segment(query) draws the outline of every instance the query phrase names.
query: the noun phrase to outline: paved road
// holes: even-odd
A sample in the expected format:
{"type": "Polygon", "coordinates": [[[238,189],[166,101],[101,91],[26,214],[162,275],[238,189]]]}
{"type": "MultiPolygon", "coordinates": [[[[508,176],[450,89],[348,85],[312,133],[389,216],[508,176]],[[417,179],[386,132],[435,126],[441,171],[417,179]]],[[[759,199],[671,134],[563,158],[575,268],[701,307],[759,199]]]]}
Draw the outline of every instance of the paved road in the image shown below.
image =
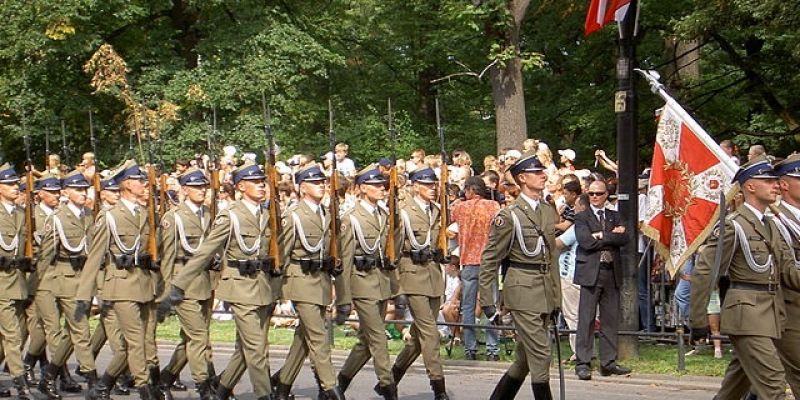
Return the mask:
{"type": "MultiPolygon", "coordinates": [[[[577,381],[568,370],[566,384],[566,398],[570,400],[635,399],[654,399],[677,398],[684,400],[709,400],[713,395],[713,389],[718,383],[717,379],[684,379],[665,377],[632,376],[613,379],[600,377],[588,382],[577,381]]],[[[476,365],[448,364],[445,370],[448,392],[453,400],[486,400],[502,374],[506,363],[482,363],[476,365]]],[[[399,390],[400,398],[406,400],[431,400],[432,394],[420,359],[402,381],[399,390]]],[[[381,400],[372,390],[376,379],[370,362],[356,378],[346,393],[348,400],[381,400]]],[[[307,364],[293,387],[298,400],[316,399],[317,391],[310,369],[307,364]]],[[[239,400],[255,400],[246,372],[235,391],[239,400]]],[[[217,348],[214,358],[218,372],[223,369],[233,348],[217,348]]],[[[270,362],[273,371],[279,369],[286,353],[286,348],[272,349],[270,362]]],[[[166,364],[171,352],[172,345],[161,343],[159,347],[162,364],[166,364]]],[[[197,394],[191,389],[187,392],[174,392],[176,400],[198,399],[197,394]]],[[[517,399],[522,400],[533,399],[529,383],[525,383],[517,399]]],[[[98,358],[98,366],[102,371],[111,356],[105,348],[98,358]]],[[[343,363],[346,352],[334,352],[334,365],[338,367],[343,363]]],[[[554,371],[551,382],[553,389],[554,398],[558,398],[558,377],[554,371]]],[[[181,379],[191,387],[191,378],[187,367],[183,372],[181,379]]],[[[82,395],[67,395],[63,399],[81,399],[82,395]]],[[[113,396],[115,400],[129,400],[122,396],[113,396]]],[[[137,400],[139,396],[130,396],[130,400],[137,400]]]]}

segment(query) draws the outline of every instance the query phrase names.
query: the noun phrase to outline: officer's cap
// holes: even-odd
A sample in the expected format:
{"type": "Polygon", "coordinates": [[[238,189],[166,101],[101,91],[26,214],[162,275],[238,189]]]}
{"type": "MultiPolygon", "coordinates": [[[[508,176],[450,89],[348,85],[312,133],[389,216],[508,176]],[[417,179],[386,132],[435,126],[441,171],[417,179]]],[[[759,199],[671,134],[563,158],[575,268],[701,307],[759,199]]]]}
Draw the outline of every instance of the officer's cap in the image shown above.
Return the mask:
{"type": "Polygon", "coordinates": [[[234,185],[238,184],[242,180],[262,180],[267,179],[263,172],[260,166],[252,161],[248,160],[232,172],[232,178],[234,185]]]}
{"type": "Polygon", "coordinates": [[[522,157],[513,164],[510,169],[512,175],[516,176],[524,172],[533,172],[544,171],[545,169],[544,165],[540,161],[534,152],[526,152],[522,157]]]}
{"type": "Polygon", "coordinates": [[[382,158],[378,161],[378,165],[379,165],[385,168],[391,168],[393,165],[392,161],[388,158],[382,158]]]}
{"type": "Polygon", "coordinates": [[[732,181],[743,184],[750,179],[777,179],[777,175],[765,156],[759,156],[741,166],[735,175],[732,181]]]}
{"type": "Polygon", "coordinates": [[[364,184],[384,184],[386,181],[385,177],[381,173],[375,164],[372,164],[358,172],[355,178],[355,182],[357,185],[364,184]]]}
{"type": "Polygon", "coordinates": [[[72,170],[68,175],[63,178],[62,183],[62,187],[83,188],[87,188],[91,186],[81,171],[77,170],[72,170]]]}
{"type": "Polygon", "coordinates": [[[117,169],[113,176],[113,178],[118,184],[126,180],[143,180],[147,179],[147,175],[146,171],[142,170],[139,166],[135,160],[131,159],[126,161],[121,167],[117,169]]]}
{"type": "Polygon", "coordinates": [[[119,186],[117,182],[112,178],[107,178],[109,179],[102,180],[101,183],[102,190],[114,191],[118,191],[119,190],[119,186]]]}
{"type": "Polygon", "coordinates": [[[796,153],[779,162],[775,165],[775,169],[776,175],[781,176],[785,176],[800,177],[800,153],[796,153]]]}
{"type": "Polygon", "coordinates": [[[429,167],[417,170],[411,173],[410,178],[411,182],[422,183],[435,183],[438,181],[438,177],[436,176],[435,172],[432,168],[429,167]]]}
{"type": "Polygon", "coordinates": [[[315,164],[299,171],[295,175],[295,183],[299,184],[305,181],[311,182],[316,181],[323,181],[327,179],[325,175],[318,165],[315,164]]]}
{"type": "Polygon", "coordinates": [[[10,183],[17,183],[20,179],[15,170],[10,164],[6,163],[0,166],[0,182],[5,184],[10,183]]]}
{"type": "Polygon", "coordinates": [[[44,174],[34,182],[34,190],[59,191],[62,189],[61,180],[56,176],[48,172],[44,174]]]}
{"type": "Polygon", "coordinates": [[[181,186],[205,186],[209,184],[209,182],[202,170],[195,167],[192,167],[179,176],[178,181],[181,186]]]}

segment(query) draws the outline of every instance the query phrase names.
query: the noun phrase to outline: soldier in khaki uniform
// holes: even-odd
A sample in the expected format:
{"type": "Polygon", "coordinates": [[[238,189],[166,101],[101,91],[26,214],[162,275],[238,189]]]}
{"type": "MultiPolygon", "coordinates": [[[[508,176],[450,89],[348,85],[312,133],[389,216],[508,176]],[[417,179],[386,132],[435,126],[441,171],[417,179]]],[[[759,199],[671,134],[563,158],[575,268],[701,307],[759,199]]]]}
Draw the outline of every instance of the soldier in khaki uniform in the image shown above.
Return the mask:
{"type": "MultiPolygon", "coordinates": [[[[212,288],[208,269],[200,271],[183,292],[183,299],[174,306],[181,324],[181,341],[173,354],[172,360],[161,374],[162,390],[168,390],[188,361],[192,375],[202,400],[216,399],[216,393],[212,390],[208,365],[211,361],[209,342],[209,328],[212,306],[211,294],[212,288]]],[[[191,257],[199,250],[205,239],[206,233],[211,225],[209,210],[204,203],[209,182],[202,171],[192,167],[177,179],[185,196],[185,201],[165,214],[161,222],[161,230],[160,253],[162,257],[161,270],[165,287],[169,287],[174,277],[179,274],[191,257]]],[[[166,311],[165,305],[159,311],[166,311]]]]}
{"type": "MultiPolygon", "coordinates": [[[[275,300],[268,277],[274,264],[268,253],[268,246],[271,235],[269,228],[269,216],[262,206],[267,194],[264,174],[257,164],[245,163],[233,172],[233,184],[243,197],[218,215],[209,234],[180,272],[173,276],[168,303],[181,305],[198,280],[208,279],[208,270],[212,265],[214,257],[219,251],[223,252],[220,280],[216,289],[216,296],[230,304],[237,330],[235,353],[231,357],[231,362],[243,358],[249,371],[251,383],[258,398],[264,400],[270,397],[272,390],[269,380],[268,349],[269,307],[275,300]]],[[[227,369],[220,377],[217,393],[219,398],[227,400],[241,375],[227,369]]]]}
{"type": "MultiPolygon", "coordinates": [[[[560,280],[555,243],[555,224],[557,220],[556,210],[541,198],[546,180],[545,169],[534,153],[526,153],[509,170],[521,189],[521,193],[514,203],[499,212],[492,224],[487,244],[482,255],[479,279],[481,299],[493,298],[499,268],[502,262],[508,262],[509,267],[506,273],[503,286],[503,304],[510,311],[517,329],[516,359],[503,376],[490,396],[491,400],[514,399],[529,373],[531,377],[533,395],[536,400],[551,400],[552,396],[549,384],[549,372],[551,357],[549,332],[550,316],[561,304],[560,280]]],[[[483,311],[491,321],[497,321],[499,317],[496,304],[483,305],[483,311]]]]}
{"type": "MultiPolygon", "coordinates": [[[[386,252],[386,243],[388,239],[388,214],[377,204],[385,198],[385,186],[388,182],[374,164],[356,174],[355,183],[361,192],[361,198],[357,205],[342,216],[340,246],[344,273],[336,279],[337,305],[354,303],[359,319],[359,341],[352,349],[337,378],[340,390],[344,393],[351,381],[368,360],[372,356],[375,372],[379,381],[375,391],[388,400],[398,399],[397,387],[391,374],[387,340],[385,332],[385,319],[387,300],[393,297],[392,287],[397,287],[396,265],[390,265],[386,252]]],[[[347,315],[336,315],[342,323],[347,315]]]]}
{"type": "Polygon", "coordinates": [[[74,347],[76,355],[82,374],[92,387],[97,381],[94,358],[89,346],[90,336],[89,325],[86,319],[75,320],[76,294],[91,238],[91,229],[95,223],[91,210],[85,207],[89,184],[80,171],[74,170],[63,179],[63,195],[68,198],[68,203],[56,211],[48,218],[44,228],[41,247],[42,251],[37,263],[37,273],[41,277],[37,289],[36,302],[47,336],[48,344],[52,350],[51,359],[38,386],[40,391],[51,399],[60,399],[56,385],[55,379],[59,372],[66,369],[66,363],[74,347]],[[62,326],[61,320],[62,314],[66,321],[66,326],[62,326]]]}
{"type": "Polygon", "coordinates": [[[439,258],[432,249],[439,230],[439,206],[435,203],[437,178],[432,168],[425,168],[413,172],[410,177],[413,184],[414,197],[406,202],[400,211],[400,223],[402,227],[402,247],[404,257],[399,260],[399,272],[400,292],[406,295],[414,321],[410,328],[410,338],[401,352],[397,357],[392,368],[393,377],[396,385],[421,353],[436,400],[449,400],[446,390],[443,369],[439,351],[440,337],[436,322],[445,288],[444,277],[438,262],[439,258]]]}
{"type": "Polygon", "coordinates": [[[723,229],[718,229],[698,251],[699,256],[692,274],[691,307],[692,341],[708,337],[708,324],[706,308],[713,283],[715,253],[721,236],[723,249],[719,275],[729,282],[729,288],[724,292],[721,316],[721,333],[729,336],[736,352],[726,372],[719,398],[727,399],[726,386],[739,384],[735,380],[741,369],[751,383],[751,391],[761,399],[785,399],[785,373],[779,356],[777,340],[781,338],[785,322],[786,310],[782,292],[787,289],[800,290],[800,275],[772,217],[765,215],[769,205],[775,201],[778,190],[777,177],[765,157],[757,157],[741,167],[734,179],[741,187],[745,203],[727,218],[723,229]]]}
{"type": "MultiPolygon", "coordinates": [[[[81,280],[77,295],[78,303],[76,314],[88,316],[90,301],[97,288],[96,275],[103,270],[102,299],[110,304],[127,346],[127,362],[142,400],[154,400],[162,396],[158,387],[158,367],[151,362],[156,357],[155,338],[147,338],[155,333],[155,283],[154,274],[158,268],[152,261],[146,249],[148,238],[148,212],[141,204],[145,203],[149,192],[146,173],[132,160],[128,160],[112,178],[121,186],[120,202],[101,216],[94,225],[95,232],[83,273],[86,278],[81,280]]],[[[95,387],[98,393],[105,394],[113,382],[104,376],[95,387]]]]}
{"type": "MultiPolygon", "coordinates": [[[[291,386],[299,373],[304,358],[309,357],[317,375],[321,390],[319,399],[345,399],[344,394],[337,388],[335,372],[331,362],[331,349],[327,340],[325,318],[326,307],[332,303],[332,276],[340,272],[329,255],[330,239],[329,218],[320,203],[324,196],[326,177],[318,165],[312,165],[296,173],[295,182],[300,187],[301,199],[284,212],[280,242],[283,247],[282,261],[284,268],[283,298],[292,301],[300,320],[286,362],[278,375],[275,399],[280,400],[288,399],[291,386]]],[[[336,310],[343,314],[349,314],[349,305],[343,305],[336,310]]]]}
{"type": "Polygon", "coordinates": [[[14,169],[9,164],[0,165],[0,339],[5,361],[17,392],[17,400],[32,400],[25,375],[21,353],[22,340],[20,323],[23,313],[23,303],[29,296],[25,273],[30,271],[32,261],[24,256],[25,236],[24,213],[15,203],[20,194],[18,185],[19,179],[14,169]]]}

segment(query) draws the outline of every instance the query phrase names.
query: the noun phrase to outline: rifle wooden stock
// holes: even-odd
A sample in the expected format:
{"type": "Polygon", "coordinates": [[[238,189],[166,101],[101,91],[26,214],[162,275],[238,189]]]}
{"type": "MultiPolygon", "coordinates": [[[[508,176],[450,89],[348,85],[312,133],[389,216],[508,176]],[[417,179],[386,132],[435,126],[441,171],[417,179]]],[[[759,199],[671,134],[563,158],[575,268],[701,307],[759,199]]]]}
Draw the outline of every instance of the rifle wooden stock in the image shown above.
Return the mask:
{"type": "Polygon", "coordinates": [[[335,263],[339,261],[338,234],[338,215],[339,203],[337,190],[339,186],[339,180],[338,173],[334,167],[330,179],[330,200],[329,204],[330,232],[330,240],[329,255],[335,263]]]}
{"type": "Polygon", "coordinates": [[[25,243],[23,251],[23,256],[33,261],[33,249],[35,226],[34,208],[35,206],[33,200],[33,187],[34,183],[33,176],[33,165],[29,163],[26,175],[26,204],[24,216],[25,230],[25,243]]]}
{"type": "Polygon", "coordinates": [[[209,210],[211,224],[216,219],[218,202],[218,194],[220,189],[219,174],[219,170],[214,166],[210,168],[210,182],[211,196],[209,204],[209,210]]]}
{"type": "Polygon", "coordinates": [[[273,265],[276,272],[280,271],[282,263],[281,260],[281,253],[278,240],[280,233],[281,226],[280,221],[281,216],[280,207],[280,198],[278,188],[279,175],[274,165],[274,160],[269,159],[273,157],[268,157],[268,162],[265,168],[267,174],[270,193],[269,198],[269,218],[270,216],[269,226],[271,234],[269,244],[269,253],[274,261],[273,265]]]}
{"type": "Polygon", "coordinates": [[[448,187],[449,175],[448,167],[444,159],[440,168],[439,196],[440,206],[439,225],[440,223],[437,239],[437,246],[442,252],[443,256],[446,256],[448,251],[448,245],[447,230],[449,223],[448,187]]]}
{"type": "Polygon", "coordinates": [[[393,165],[390,170],[389,177],[389,184],[387,200],[388,218],[387,223],[388,235],[386,245],[386,255],[391,265],[397,262],[397,251],[395,247],[395,232],[397,225],[397,189],[398,183],[396,166],[393,165]]]}
{"type": "Polygon", "coordinates": [[[93,205],[93,212],[95,217],[97,216],[100,210],[101,206],[101,196],[100,194],[102,190],[99,172],[97,169],[97,165],[95,163],[95,172],[93,176],[92,183],[95,193],[95,197],[93,205]]]}
{"type": "Polygon", "coordinates": [[[163,218],[167,211],[170,201],[167,192],[167,174],[161,174],[159,180],[159,219],[163,218]]]}
{"type": "Polygon", "coordinates": [[[160,259],[158,252],[157,235],[157,214],[155,200],[155,191],[157,190],[156,173],[155,166],[151,164],[148,167],[148,182],[150,191],[147,202],[148,214],[148,233],[147,250],[153,262],[158,262],[160,259]]]}

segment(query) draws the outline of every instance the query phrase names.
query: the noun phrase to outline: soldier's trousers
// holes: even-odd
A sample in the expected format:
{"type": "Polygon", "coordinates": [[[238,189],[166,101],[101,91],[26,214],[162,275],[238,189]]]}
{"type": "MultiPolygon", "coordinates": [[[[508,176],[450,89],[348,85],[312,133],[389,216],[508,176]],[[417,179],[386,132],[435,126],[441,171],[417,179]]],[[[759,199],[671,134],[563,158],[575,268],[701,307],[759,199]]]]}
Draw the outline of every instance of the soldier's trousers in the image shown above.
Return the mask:
{"type": "Polygon", "coordinates": [[[22,344],[22,338],[20,325],[23,317],[23,309],[21,301],[16,300],[0,299],[0,341],[2,341],[2,347],[6,364],[12,377],[17,377],[23,375],[24,371],[21,352],[22,344]]]}
{"type": "Polygon", "coordinates": [[[95,359],[90,349],[90,331],[88,318],[75,319],[76,300],[72,298],[58,298],[48,291],[38,291],[36,297],[36,305],[46,334],[48,345],[52,350],[50,356],[50,363],[59,366],[65,365],[74,347],[76,358],[82,371],[86,372],[95,370],[95,359]],[[61,324],[62,314],[66,322],[66,327],[61,324]]]}
{"type": "Polygon", "coordinates": [[[46,349],[46,338],[42,323],[40,319],[40,313],[37,309],[36,303],[32,302],[31,304],[24,308],[22,316],[24,322],[20,325],[22,336],[22,341],[21,346],[24,347],[26,340],[28,344],[27,353],[33,356],[40,356],[44,354],[46,349]]]}
{"type": "Polygon", "coordinates": [[[180,372],[188,362],[192,375],[193,380],[197,383],[205,382],[209,377],[208,364],[211,360],[211,352],[209,334],[209,327],[211,316],[211,299],[203,300],[185,299],[174,306],[181,325],[181,341],[177,346],[165,370],[169,372],[174,376],[179,376],[180,372]]]}
{"type": "MultiPolygon", "coordinates": [[[[229,361],[231,368],[226,368],[220,378],[220,383],[227,388],[233,388],[241,376],[241,364],[246,365],[255,394],[259,398],[270,395],[272,391],[269,378],[268,345],[269,316],[267,306],[236,304],[231,303],[231,308],[236,326],[237,332],[234,352],[229,361]]],[[[207,368],[207,363],[202,366],[207,368]]]]}
{"type": "Polygon", "coordinates": [[[535,312],[511,310],[517,332],[516,339],[516,358],[507,371],[508,375],[517,380],[524,380],[530,372],[532,383],[544,383],[549,382],[549,372],[551,360],[551,344],[548,332],[549,315],[535,312]]]}
{"type": "Polygon", "coordinates": [[[395,360],[395,366],[402,371],[407,370],[421,353],[430,380],[444,379],[443,370],[440,354],[440,338],[436,323],[441,301],[440,297],[430,297],[418,295],[408,295],[410,309],[414,320],[410,328],[410,339],[406,342],[405,346],[395,360]]]}
{"type": "MultiPolygon", "coordinates": [[[[782,336],[782,338],[775,341],[775,345],[779,356],[785,371],[785,377],[787,382],[791,388],[793,393],[800,393],[800,331],[794,330],[786,330],[782,336]]],[[[744,397],[750,389],[751,384],[743,369],[737,353],[735,353],[729,365],[717,396],[719,400],[733,399],[738,400],[744,397]]]]}
{"type": "Polygon", "coordinates": [[[155,303],[151,301],[143,303],[128,301],[113,301],[112,306],[117,318],[117,322],[127,345],[128,366],[133,377],[136,387],[141,387],[148,383],[148,367],[157,365],[157,350],[155,346],[155,330],[156,322],[155,303]]]}
{"type": "Polygon", "coordinates": [[[318,376],[323,390],[335,389],[336,383],[335,371],[331,361],[331,349],[327,339],[327,333],[325,317],[325,306],[300,302],[293,302],[296,311],[300,321],[295,333],[285,364],[281,369],[280,382],[289,385],[293,384],[301,368],[305,357],[309,358],[318,376]]]}
{"type": "Polygon", "coordinates": [[[735,350],[735,354],[728,367],[719,392],[717,396],[719,400],[733,399],[738,400],[749,390],[761,400],[785,399],[784,371],[775,341],[771,338],[762,336],[741,336],[731,335],[730,338],[735,350]]]}
{"type": "Polygon", "coordinates": [[[353,347],[340,371],[340,374],[351,379],[356,375],[369,359],[373,358],[374,370],[381,386],[387,386],[393,384],[385,327],[386,301],[359,299],[352,299],[359,318],[358,343],[353,347]]]}
{"type": "Polygon", "coordinates": [[[128,366],[128,360],[127,356],[128,350],[127,344],[118,323],[118,317],[112,306],[101,307],[101,319],[92,338],[92,351],[95,358],[107,340],[112,351],[112,358],[106,370],[106,373],[116,377],[123,373],[128,366]],[[95,353],[95,346],[97,346],[95,353]]]}

